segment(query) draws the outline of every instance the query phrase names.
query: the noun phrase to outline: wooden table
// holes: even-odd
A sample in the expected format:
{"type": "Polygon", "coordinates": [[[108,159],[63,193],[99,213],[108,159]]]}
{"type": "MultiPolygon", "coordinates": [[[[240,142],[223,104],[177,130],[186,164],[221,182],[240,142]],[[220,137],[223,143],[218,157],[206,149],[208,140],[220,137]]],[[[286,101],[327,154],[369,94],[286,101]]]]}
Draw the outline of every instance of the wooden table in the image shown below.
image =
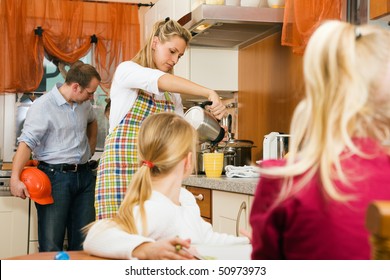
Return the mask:
{"type": "MultiPolygon", "coordinates": [[[[54,260],[55,257],[58,252],[39,252],[41,253],[36,253],[32,254],[19,256],[8,258],[5,260],[54,260]]],[[[102,258],[90,255],[87,253],[83,251],[67,251],[68,255],[69,253],[70,260],[104,260],[104,258],[102,258]]]]}

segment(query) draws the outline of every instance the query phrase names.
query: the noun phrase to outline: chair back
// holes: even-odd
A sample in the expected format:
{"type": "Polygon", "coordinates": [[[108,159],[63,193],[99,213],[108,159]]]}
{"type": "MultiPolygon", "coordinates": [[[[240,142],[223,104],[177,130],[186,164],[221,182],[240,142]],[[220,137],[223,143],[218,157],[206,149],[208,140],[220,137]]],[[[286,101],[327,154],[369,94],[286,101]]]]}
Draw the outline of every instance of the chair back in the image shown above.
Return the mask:
{"type": "Polygon", "coordinates": [[[366,227],[370,233],[371,255],[371,259],[382,260],[390,260],[390,201],[374,201],[368,205],[366,216],[366,227]]]}

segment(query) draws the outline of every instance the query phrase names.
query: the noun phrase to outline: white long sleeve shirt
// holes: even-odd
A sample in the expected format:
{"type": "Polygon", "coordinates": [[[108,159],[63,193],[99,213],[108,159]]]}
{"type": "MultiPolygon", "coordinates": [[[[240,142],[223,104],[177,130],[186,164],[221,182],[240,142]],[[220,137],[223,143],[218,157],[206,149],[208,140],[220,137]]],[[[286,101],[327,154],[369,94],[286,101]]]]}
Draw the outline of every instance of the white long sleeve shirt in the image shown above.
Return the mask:
{"type": "MultiPolygon", "coordinates": [[[[111,106],[109,121],[110,125],[109,132],[112,132],[114,128],[118,125],[134,104],[139,90],[143,90],[145,93],[153,95],[156,100],[165,100],[164,92],[159,90],[158,85],[158,79],[166,73],[157,69],[153,69],[141,66],[131,61],[126,61],[119,64],[115,72],[110,90],[111,106]]],[[[184,115],[182,102],[180,94],[176,93],[171,93],[171,100],[174,104],[176,113],[182,116],[184,115]]]]}
{"type": "MultiPolygon", "coordinates": [[[[105,220],[101,220],[94,224],[88,233],[84,245],[84,249],[89,253],[99,256],[114,258],[126,259],[131,258],[131,253],[134,248],[144,242],[169,238],[177,236],[184,239],[190,238],[193,245],[200,244],[221,245],[244,244],[249,244],[249,239],[245,237],[238,237],[222,233],[214,232],[211,225],[202,219],[200,215],[200,210],[192,194],[182,187],[180,194],[180,206],[176,205],[168,198],[159,192],[153,191],[150,199],[144,203],[147,217],[148,238],[126,233],[120,227],[109,221],[105,220]]],[[[138,232],[142,232],[141,220],[138,214],[138,205],[134,210],[138,232]]]]}

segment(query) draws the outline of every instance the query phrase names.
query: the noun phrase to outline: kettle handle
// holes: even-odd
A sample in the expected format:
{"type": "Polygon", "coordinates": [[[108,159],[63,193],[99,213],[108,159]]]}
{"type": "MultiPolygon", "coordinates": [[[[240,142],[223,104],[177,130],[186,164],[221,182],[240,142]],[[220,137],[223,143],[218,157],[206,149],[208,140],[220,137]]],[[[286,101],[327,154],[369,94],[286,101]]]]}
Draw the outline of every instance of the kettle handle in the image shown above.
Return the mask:
{"type": "Polygon", "coordinates": [[[211,105],[214,103],[211,101],[205,101],[203,102],[199,105],[199,106],[204,109],[205,109],[205,106],[211,105]]]}

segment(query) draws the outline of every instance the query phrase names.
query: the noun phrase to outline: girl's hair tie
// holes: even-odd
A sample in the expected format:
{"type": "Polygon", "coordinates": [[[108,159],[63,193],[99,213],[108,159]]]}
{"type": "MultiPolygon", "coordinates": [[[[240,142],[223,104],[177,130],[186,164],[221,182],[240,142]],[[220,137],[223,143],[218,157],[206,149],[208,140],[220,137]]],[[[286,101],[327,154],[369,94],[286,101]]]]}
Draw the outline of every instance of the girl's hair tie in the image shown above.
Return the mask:
{"type": "Polygon", "coordinates": [[[146,160],[143,160],[142,163],[143,166],[148,166],[146,167],[153,168],[154,166],[155,165],[151,162],[146,160]]]}

